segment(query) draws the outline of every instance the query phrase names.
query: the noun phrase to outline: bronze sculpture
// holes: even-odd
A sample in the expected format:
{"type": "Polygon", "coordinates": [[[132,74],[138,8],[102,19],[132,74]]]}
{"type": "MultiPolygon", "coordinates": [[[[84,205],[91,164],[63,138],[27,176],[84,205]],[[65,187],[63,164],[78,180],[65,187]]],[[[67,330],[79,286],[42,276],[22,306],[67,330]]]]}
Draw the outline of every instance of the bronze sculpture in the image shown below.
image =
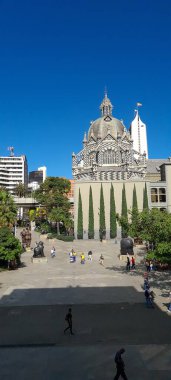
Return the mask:
{"type": "Polygon", "coordinates": [[[39,257],[43,257],[45,256],[44,253],[44,245],[42,241],[40,241],[34,249],[34,252],[33,257],[35,258],[39,257]]]}
{"type": "Polygon", "coordinates": [[[120,249],[121,255],[125,255],[129,254],[130,255],[134,255],[133,246],[133,240],[131,238],[127,237],[128,238],[122,238],[120,244],[120,249]]]}

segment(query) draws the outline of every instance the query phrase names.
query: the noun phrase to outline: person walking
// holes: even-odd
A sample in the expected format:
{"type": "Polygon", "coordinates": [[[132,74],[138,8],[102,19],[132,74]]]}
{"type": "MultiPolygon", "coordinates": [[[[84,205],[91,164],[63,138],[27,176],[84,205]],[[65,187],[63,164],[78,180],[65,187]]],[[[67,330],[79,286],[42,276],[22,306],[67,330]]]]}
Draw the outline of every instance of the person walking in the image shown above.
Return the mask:
{"type": "Polygon", "coordinates": [[[81,264],[85,264],[85,257],[84,253],[81,253],[81,264]]]}
{"type": "Polygon", "coordinates": [[[171,291],[169,294],[169,299],[168,312],[171,312],[171,291]]]}
{"type": "Polygon", "coordinates": [[[104,258],[102,254],[101,255],[99,261],[100,265],[104,266],[103,265],[105,264],[103,264],[104,260],[104,258]]]}
{"type": "Polygon", "coordinates": [[[133,256],[131,259],[131,269],[135,269],[135,258],[133,256]]]}
{"type": "Polygon", "coordinates": [[[88,254],[88,260],[92,261],[92,251],[89,251],[88,254]]]}
{"type": "Polygon", "coordinates": [[[55,247],[52,247],[51,252],[51,256],[53,259],[56,255],[56,252],[55,247]]]}
{"type": "Polygon", "coordinates": [[[151,293],[148,288],[146,288],[144,293],[146,301],[146,303],[147,307],[151,306],[149,307],[154,308],[153,301],[154,299],[152,295],[151,294],[151,293]]]}
{"type": "Polygon", "coordinates": [[[117,352],[115,356],[115,360],[117,372],[114,378],[114,380],[118,380],[120,376],[125,380],[129,380],[128,379],[125,373],[125,366],[124,362],[122,358],[122,354],[126,351],[124,350],[126,349],[122,348],[118,351],[117,352]]]}
{"type": "Polygon", "coordinates": [[[126,270],[129,270],[130,272],[130,260],[128,255],[127,258],[126,270]]]}
{"type": "Polygon", "coordinates": [[[74,335],[74,334],[72,330],[72,309],[70,308],[69,307],[68,312],[65,317],[65,321],[66,321],[68,325],[64,330],[64,335],[66,331],[69,330],[70,330],[70,334],[73,335],[74,335]]]}

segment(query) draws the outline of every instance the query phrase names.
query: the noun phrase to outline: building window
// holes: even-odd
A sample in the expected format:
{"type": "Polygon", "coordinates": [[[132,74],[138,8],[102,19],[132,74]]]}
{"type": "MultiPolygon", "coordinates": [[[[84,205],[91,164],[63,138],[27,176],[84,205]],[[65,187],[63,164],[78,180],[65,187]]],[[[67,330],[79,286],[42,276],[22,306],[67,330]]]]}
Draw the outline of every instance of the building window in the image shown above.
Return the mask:
{"type": "Polygon", "coordinates": [[[165,203],[166,201],[166,189],[164,188],[151,188],[151,201],[152,203],[156,203],[160,202],[161,203],[165,203]]]}
{"type": "Polygon", "coordinates": [[[157,203],[158,201],[158,195],[157,188],[152,188],[151,191],[151,202],[154,203],[154,202],[157,203]]]}
{"type": "Polygon", "coordinates": [[[103,164],[114,164],[116,161],[116,155],[114,151],[110,149],[109,149],[103,153],[103,164]]]}
{"type": "Polygon", "coordinates": [[[166,189],[164,188],[159,188],[159,202],[166,202],[166,189]]]}

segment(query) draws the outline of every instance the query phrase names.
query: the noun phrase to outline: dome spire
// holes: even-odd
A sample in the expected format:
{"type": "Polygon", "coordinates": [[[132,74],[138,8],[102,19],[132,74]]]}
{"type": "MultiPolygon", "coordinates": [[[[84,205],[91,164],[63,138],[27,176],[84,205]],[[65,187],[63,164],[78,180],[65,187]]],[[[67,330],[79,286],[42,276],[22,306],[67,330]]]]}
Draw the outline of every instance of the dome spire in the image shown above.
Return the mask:
{"type": "Polygon", "coordinates": [[[112,111],[113,107],[110,100],[107,95],[107,89],[105,86],[104,98],[100,106],[100,109],[102,113],[102,116],[112,115],[112,111]]]}

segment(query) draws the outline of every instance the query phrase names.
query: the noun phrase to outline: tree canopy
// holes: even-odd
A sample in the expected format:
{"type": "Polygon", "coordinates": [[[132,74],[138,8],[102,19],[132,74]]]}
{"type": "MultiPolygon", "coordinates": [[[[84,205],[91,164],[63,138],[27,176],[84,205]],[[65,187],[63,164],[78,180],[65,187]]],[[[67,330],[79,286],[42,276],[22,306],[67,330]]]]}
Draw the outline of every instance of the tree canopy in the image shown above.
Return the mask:
{"type": "Polygon", "coordinates": [[[17,216],[17,208],[12,196],[7,190],[3,188],[4,189],[0,189],[0,227],[4,227],[5,226],[9,227],[13,225],[16,220],[17,216]]]}
{"type": "Polygon", "coordinates": [[[45,181],[41,184],[40,188],[35,191],[34,196],[36,199],[46,211],[45,215],[46,215],[47,219],[51,221],[67,223],[71,217],[70,210],[70,203],[67,197],[67,193],[69,192],[70,188],[70,181],[64,178],[54,177],[47,177],[45,181]]]}
{"type": "Polygon", "coordinates": [[[4,260],[5,261],[11,260],[18,259],[21,253],[22,253],[22,249],[20,241],[15,237],[8,227],[3,227],[1,228],[0,229],[0,260],[4,260]]]}
{"type": "MultiPolygon", "coordinates": [[[[134,238],[134,237],[139,238],[148,242],[153,243],[154,251],[149,253],[149,258],[155,258],[163,262],[171,262],[171,214],[166,211],[161,211],[155,208],[150,210],[146,209],[141,212],[137,211],[135,220],[135,215],[133,210],[129,212],[131,217],[127,223],[126,227],[129,235],[134,238]]],[[[125,227],[125,221],[122,217],[118,217],[119,223],[125,227]]]]}

